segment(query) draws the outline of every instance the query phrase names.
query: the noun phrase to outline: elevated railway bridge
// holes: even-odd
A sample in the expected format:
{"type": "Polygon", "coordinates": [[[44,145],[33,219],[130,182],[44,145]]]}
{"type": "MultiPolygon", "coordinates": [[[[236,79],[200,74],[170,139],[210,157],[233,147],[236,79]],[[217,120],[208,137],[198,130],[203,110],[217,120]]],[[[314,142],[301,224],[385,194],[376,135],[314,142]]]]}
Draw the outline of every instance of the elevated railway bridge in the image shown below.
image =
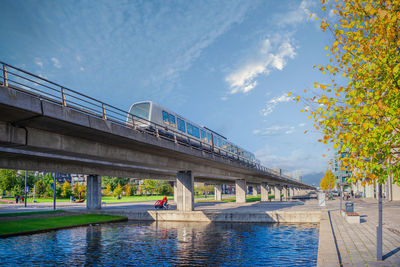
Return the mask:
{"type": "Polygon", "coordinates": [[[194,195],[194,182],[205,182],[216,185],[216,197],[221,198],[221,184],[235,184],[237,202],[246,202],[246,185],[261,186],[261,201],[268,201],[268,190],[279,196],[286,196],[299,194],[301,190],[313,190],[313,187],[224,150],[200,143],[192,142],[189,137],[184,142],[176,137],[174,130],[147,121],[152,130],[137,127],[137,123],[126,124],[127,112],[118,108],[13,66],[0,62],[2,70],[0,80],[0,168],[18,169],[87,174],[87,209],[101,209],[101,176],[107,175],[111,176],[169,180],[175,182],[175,186],[177,209],[181,211],[193,211],[194,195]],[[167,136],[160,134],[160,130],[170,132],[167,136]]]}

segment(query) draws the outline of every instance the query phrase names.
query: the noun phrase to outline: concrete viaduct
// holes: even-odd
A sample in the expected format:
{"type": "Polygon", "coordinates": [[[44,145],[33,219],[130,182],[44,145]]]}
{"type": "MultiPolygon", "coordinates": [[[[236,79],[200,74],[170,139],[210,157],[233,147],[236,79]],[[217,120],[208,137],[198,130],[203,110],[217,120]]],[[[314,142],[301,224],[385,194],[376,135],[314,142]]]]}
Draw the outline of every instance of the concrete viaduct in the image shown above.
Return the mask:
{"type": "Polygon", "coordinates": [[[7,74],[4,70],[0,86],[0,168],[20,169],[87,174],[87,209],[101,209],[101,175],[154,179],[162,179],[175,181],[175,186],[177,209],[181,211],[192,211],[194,202],[194,181],[216,184],[216,199],[221,199],[221,184],[235,184],[237,202],[242,203],[246,201],[246,185],[256,185],[261,187],[261,201],[268,201],[268,190],[272,190],[275,195],[287,197],[299,194],[301,190],[310,190],[315,189],[308,185],[281,175],[213,152],[200,149],[130,127],[107,118],[103,109],[103,117],[86,110],[65,104],[65,96],[58,100],[33,91],[26,86],[16,86],[7,79],[7,74]]]}

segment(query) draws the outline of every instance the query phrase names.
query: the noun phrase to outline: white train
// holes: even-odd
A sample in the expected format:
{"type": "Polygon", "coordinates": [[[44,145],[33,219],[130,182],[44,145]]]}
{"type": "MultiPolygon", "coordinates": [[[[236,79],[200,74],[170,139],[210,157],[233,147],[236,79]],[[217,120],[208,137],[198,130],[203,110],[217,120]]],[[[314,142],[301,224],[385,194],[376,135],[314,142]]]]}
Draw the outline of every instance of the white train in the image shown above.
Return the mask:
{"type": "Polygon", "coordinates": [[[230,142],[223,136],[205,127],[201,126],[186,119],[172,111],[158,104],[151,101],[135,102],[130,108],[126,123],[129,125],[135,125],[136,127],[150,131],[156,131],[161,135],[170,138],[175,138],[180,142],[184,142],[196,146],[201,146],[218,152],[222,151],[229,156],[253,164],[259,164],[259,161],[255,158],[254,154],[230,142]]]}

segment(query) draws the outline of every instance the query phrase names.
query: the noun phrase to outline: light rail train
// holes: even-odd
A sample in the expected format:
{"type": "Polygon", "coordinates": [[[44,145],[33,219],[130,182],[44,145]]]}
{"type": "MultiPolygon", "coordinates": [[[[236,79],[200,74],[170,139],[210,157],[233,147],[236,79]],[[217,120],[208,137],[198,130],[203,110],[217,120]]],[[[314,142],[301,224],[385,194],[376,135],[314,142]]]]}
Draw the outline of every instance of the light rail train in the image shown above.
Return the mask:
{"type": "Polygon", "coordinates": [[[148,131],[157,131],[161,135],[170,138],[176,138],[177,141],[187,143],[199,147],[208,148],[210,151],[223,152],[228,156],[234,158],[244,161],[253,165],[258,165],[261,163],[255,158],[254,154],[230,142],[223,136],[203,126],[201,126],[188,120],[172,111],[158,104],[151,101],[135,102],[130,108],[126,123],[129,125],[134,125],[138,128],[144,129],[148,131]]]}

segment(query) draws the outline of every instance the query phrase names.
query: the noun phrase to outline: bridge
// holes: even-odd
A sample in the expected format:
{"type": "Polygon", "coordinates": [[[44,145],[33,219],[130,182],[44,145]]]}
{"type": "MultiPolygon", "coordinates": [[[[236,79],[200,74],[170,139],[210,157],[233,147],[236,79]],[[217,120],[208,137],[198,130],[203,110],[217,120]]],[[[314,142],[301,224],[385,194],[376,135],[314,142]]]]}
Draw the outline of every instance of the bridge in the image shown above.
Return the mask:
{"type": "Polygon", "coordinates": [[[147,179],[163,179],[175,182],[174,187],[177,209],[181,211],[192,211],[194,202],[194,182],[205,182],[216,185],[216,200],[222,199],[221,184],[234,184],[236,191],[236,202],[241,203],[246,201],[246,185],[261,186],[261,201],[267,201],[269,189],[277,196],[290,197],[315,188],[275,171],[241,158],[234,154],[219,148],[211,148],[205,144],[193,145],[189,137],[183,143],[172,129],[149,122],[153,126],[151,131],[126,122],[128,112],[13,66],[0,62],[2,69],[0,80],[0,168],[87,174],[87,209],[101,209],[101,176],[133,177],[147,179]],[[159,130],[171,133],[163,136],[159,130]]]}

